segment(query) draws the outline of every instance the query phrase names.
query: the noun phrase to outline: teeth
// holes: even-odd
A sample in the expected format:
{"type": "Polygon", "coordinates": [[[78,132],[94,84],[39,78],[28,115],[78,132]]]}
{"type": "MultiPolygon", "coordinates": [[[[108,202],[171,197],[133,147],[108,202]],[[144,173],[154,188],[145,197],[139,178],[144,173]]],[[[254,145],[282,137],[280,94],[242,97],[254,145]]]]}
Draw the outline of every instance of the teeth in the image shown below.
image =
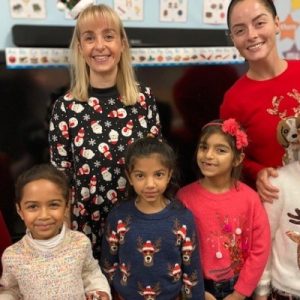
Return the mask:
{"type": "Polygon", "coordinates": [[[254,50],[260,48],[263,44],[264,43],[261,43],[251,46],[248,47],[249,50],[254,50]]]}

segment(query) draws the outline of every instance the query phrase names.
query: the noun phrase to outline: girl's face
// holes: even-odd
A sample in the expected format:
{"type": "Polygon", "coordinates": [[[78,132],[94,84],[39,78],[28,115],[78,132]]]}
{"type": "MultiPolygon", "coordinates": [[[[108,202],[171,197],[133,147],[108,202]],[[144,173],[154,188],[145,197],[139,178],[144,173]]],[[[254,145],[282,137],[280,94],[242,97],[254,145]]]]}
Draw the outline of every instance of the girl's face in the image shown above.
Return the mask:
{"type": "Polygon", "coordinates": [[[90,69],[90,76],[91,82],[98,82],[102,80],[106,82],[112,80],[112,84],[115,84],[117,74],[118,66],[124,46],[124,42],[121,38],[120,33],[114,26],[110,25],[106,20],[100,19],[91,19],[80,25],[80,33],[79,50],[90,69]]]}
{"type": "Polygon", "coordinates": [[[217,133],[213,133],[204,141],[200,141],[197,153],[197,163],[202,173],[205,178],[209,178],[214,180],[223,179],[227,179],[231,181],[231,172],[233,167],[237,166],[235,162],[234,154],[228,142],[223,134],[217,133]]]}
{"type": "Polygon", "coordinates": [[[134,164],[133,168],[129,174],[127,172],[127,175],[129,182],[133,187],[137,195],[138,195],[137,200],[140,206],[145,208],[149,208],[151,209],[156,208],[163,207],[165,203],[165,199],[163,195],[167,187],[171,177],[172,173],[166,166],[162,164],[159,154],[152,154],[151,156],[145,157],[136,158],[134,164]]]}
{"type": "Polygon", "coordinates": [[[39,179],[26,184],[23,189],[23,194],[20,202],[17,206],[17,211],[20,216],[31,233],[34,239],[45,240],[50,239],[58,234],[63,225],[67,209],[67,201],[63,196],[60,188],[51,181],[43,179],[39,179]]]}
{"type": "Polygon", "coordinates": [[[279,21],[278,17],[274,18],[271,13],[261,1],[257,0],[244,0],[236,3],[231,12],[230,21],[230,27],[231,37],[234,44],[244,58],[250,62],[248,63],[254,62],[273,57],[277,54],[276,41],[276,34],[279,30],[279,21]]]}

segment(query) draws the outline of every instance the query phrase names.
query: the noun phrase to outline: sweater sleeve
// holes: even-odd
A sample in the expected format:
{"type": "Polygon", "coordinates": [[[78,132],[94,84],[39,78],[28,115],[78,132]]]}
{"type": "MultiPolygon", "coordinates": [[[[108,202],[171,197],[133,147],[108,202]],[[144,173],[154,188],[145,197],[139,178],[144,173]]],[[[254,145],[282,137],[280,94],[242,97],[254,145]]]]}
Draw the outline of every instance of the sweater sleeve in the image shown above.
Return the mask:
{"type": "Polygon", "coordinates": [[[110,288],[109,284],[106,278],[103,274],[100,268],[98,263],[94,258],[92,252],[91,244],[89,240],[87,240],[86,249],[86,255],[83,267],[82,274],[83,282],[86,295],[90,292],[99,291],[107,293],[112,300],[111,295],[110,288]]]}
{"type": "Polygon", "coordinates": [[[67,175],[70,175],[70,171],[72,168],[72,160],[73,162],[72,154],[72,150],[70,141],[69,126],[67,115],[67,107],[66,107],[62,97],[55,101],[55,103],[52,111],[52,115],[50,121],[49,130],[49,134],[48,138],[50,147],[50,160],[53,165],[59,169],[66,172],[67,175]]]}
{"type": "MultiPolygon", "coordinates": [[[[271,232],[271,237],[272,243],[273,243],[277,229],[280,227],[280,219],[283,207],[283,198],[280,192],[280,187],[278,187],[279,189],[279,198],[275,201],[273,203],[269,203],[265,202],[264,204],[269,220],[271,232]]],[[[271,267],[273,262],[272,259],[272,252],[270,252],[269,259],[262,276],[258,284],[258,286],[256,290],[256,294],[259,295],[267,295],[270,293],[271,285],[271,267]]]]}
{"type": "Polygon", "coordinates": [[[111,285],[113,277],[117,269],[119,264],[118,252],[119,246],[119,240],[118,238],[116,226],[113,226],[114,223],[112,219],[112,213],[110,213],[107,218],[106,223],[104,234],[102,239],[101,258],[100,264],[104,273],[108,280],[111,285]],[[110,245],[109,240],[112,240],[111,244],[110,245]],[[111,250],[113,249],[118,249],[115,251],[111,250]]]}
{"type": "Polygon", "coordinates": [[[246,296],[250,296],[255,289],[265,267],[269,256],[270,250],[270,229],[267,214],[257,195],[257,198],[254,204],[252,219],[252,241],[251,248],[247,257],[245,263],[242,268],[237,282],[234,288],[240,293],[246,296]]]}
{"type": "Polygon", "coordinates": [[[183,297],[187,297],[190,299],[195,299],[199,300],[204,299],[204,288],[203,275],[199,255],[199,244],[195,225],[193,217],[191,213],[189,213],[187,228],[187,233],[186,238],[182,245],[183,264],[182,268],[183,278],[182,276],[184,291],[183,297]],[[191,255],[190,259],[190,263],[185,263],[185,259],[184,256],[187,255],[185,251],[185,247],[187,247],[189,241],[192,241],[193,246],[189,246],[193,249],[190,254],[191,255]]]}
{"type": "Polygon", "coordinates": [[[13,268],[11,264],[10,265],[11,259],[11,255],[13,255],[12,253],[8,253],[8,250],[5,250],[2,257],[3,272],[2,275],[0,282],[0,299],[3,300],[17,300],[21,298],[20,290],[19,289],[17,280],[13,273],[13,268]]]}
{"type": "Polygon", "coordinates": [[[142,89],[145,89],[144,94],[146,98],[147,108],[147,119],[149,124],[148,129],[149,127],[149,134],[151,134],[159,138],[162,138],[161,131],[161,126],[159,114],[155,97],[154,96],[151,92],[151,90],[148,86],[142,89]]]}

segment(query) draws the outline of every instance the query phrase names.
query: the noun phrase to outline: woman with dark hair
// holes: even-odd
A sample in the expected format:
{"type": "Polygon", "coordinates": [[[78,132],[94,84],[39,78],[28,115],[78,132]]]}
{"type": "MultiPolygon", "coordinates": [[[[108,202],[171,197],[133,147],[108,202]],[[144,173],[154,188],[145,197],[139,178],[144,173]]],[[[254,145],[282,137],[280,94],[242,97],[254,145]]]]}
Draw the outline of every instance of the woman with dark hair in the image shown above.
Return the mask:
{"type": "Polygon", "coordinates": [[[249,144],[244,162],[244,175],[250,185],[255,185],[263,201],[271,201],[278,196],[278,189],[269,183],[269,176],[276,177],[277,173],[276,168],[282,165],[282,158],[285,150],[278,144],[276,137],[276,128],[280,120],[289,116],[294,116],[300,109],[300,61],[286,61],[280,57],[276,44],[276,36],[280,31],[280,24],[274,4],[272,0],[231,0],[228,10],[227,19],[230,36],[235,46],[248,63],[249,67],[247,73],[236,82],[226,93],[220,109],[220,115],[221,119],[235,118],[245,129],[249,137],[249,144]]]}

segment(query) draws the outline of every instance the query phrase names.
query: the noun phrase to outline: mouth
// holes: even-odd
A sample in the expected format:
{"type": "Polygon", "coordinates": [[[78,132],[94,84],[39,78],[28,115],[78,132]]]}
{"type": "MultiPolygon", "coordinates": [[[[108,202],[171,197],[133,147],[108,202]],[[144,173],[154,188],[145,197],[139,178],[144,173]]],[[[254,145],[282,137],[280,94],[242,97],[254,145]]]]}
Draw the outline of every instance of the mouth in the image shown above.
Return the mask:
{"type": "Polygon", "coordinates": [[[52,224],[39,224],[35,225],[35,227],[42,231],[46,231],[50,229],[52,226],[52,224]]]}
{"type": "Polygon", "coordinates": [[[264,42],[262,42],[252,45],[248,46],[247,49],[247,50],[251,51],[255,51],[261,48],[264,44],[264,42]]]}
{"type": "Polygon", "coordinates": [[[108,61],[108,60],[110,56],[111,55],[95,55],[91,57],[97,62],[103,63],[104,62],[108,61]]]}

